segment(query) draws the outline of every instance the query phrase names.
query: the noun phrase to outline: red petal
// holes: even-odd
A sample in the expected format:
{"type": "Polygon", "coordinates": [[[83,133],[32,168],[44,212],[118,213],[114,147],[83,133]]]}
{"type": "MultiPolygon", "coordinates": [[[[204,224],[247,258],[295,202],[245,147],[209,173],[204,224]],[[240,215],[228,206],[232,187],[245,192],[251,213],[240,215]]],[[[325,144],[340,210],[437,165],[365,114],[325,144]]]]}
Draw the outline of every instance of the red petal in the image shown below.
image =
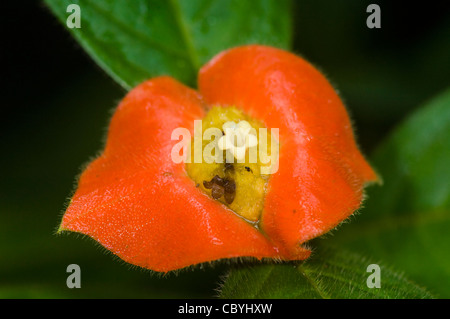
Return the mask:
{"type": "Polygon", "coordinates": [[[171,140],[172,129],[183,127],[193,132],[193,121],[204,117],[201,99],[196,92],[167,77],[161,77],[146,82],[131,91],[120,104],[111,121],[106,147],[102,155],[89,165],[80,178],[78,188],[63,218],[60,229],[83,233],[93,238],[127,262],[157,271],[165,272],[203,262],[224,258],[243,256],[264,257],[278,257],[278,251],[260,232],[220,204],[201,192],[187,176],[184,169],[184,163],[176,164],[171,160],[171,148],[178,142],[171,140]]]}
{"type": "Polygon", "coordinates": [[[303,59],[287,52],[273,48],[253,45],[240,47],[223,52],[201,69],[199,79],[199,88],[206,102],[211,105],[234,105],[241,108],[250,115],[264,122],[268,128],[279,128],[280,142],[280,159],[278,172],[271,176],[263,214],[262,227],[265,232],[282,247],[286,248],[291,254],[285,258],[298,258],[300,244],[310,239],[325,233],[351,214],[361,205],[364,183],[376,180],[376,175],[360,153],[355,143],[351,125],[345,108],[335,91],[323,75],[303,59]]]}

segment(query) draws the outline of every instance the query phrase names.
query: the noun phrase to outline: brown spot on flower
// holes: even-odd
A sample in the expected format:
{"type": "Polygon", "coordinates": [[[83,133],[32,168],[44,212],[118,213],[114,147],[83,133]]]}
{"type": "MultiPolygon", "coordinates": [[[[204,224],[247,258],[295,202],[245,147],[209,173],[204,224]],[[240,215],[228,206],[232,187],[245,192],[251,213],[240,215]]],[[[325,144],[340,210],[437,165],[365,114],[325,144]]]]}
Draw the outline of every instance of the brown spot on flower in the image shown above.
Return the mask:
{"type": "Polygon", "coordinates": [[[217,200],[218,199],[224,195],[224,188],[221,186],[217,184],[213,184],[212,189],[212,197],[217,200]]]}
{"type": "Polygon", "coordinates": [[[230,172],[230,173],[234,172],[234,168],[233,164],[229,163],[225,163],[224,168],[224,172],[226,173],[230,172]]]}
{"type": "Polygon", "coordinates": [[[234,200],[236,193],[236,184],[234,180],[226,178],[222,178],[216,175],[209,181],[203,181],[203,184],[206,189],[211,189],[211,195],[214,199],[219,200],[223,195],[227,204],[231,204],[234,200]]]}
{"type": "Polygon", "coordinates": [[[235,192],[231,193],[225,193],[224,196],[225,201],[229,204],[231,204],[234,200],[235,196],[235,192]]]}

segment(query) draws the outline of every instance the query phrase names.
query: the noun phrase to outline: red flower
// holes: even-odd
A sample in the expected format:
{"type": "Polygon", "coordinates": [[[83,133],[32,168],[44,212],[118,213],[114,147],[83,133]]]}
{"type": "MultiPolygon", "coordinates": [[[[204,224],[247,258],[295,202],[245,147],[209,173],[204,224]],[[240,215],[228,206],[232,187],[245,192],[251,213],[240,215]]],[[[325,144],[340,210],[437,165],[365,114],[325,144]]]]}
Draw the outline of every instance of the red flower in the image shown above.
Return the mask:
{"type": "Polygon", "coordinates": [[[111,121],[106,147],[101,155],[87,167],[80,178],[78,188],[61,222],[60,231],[73,231],[88,235],[127,262],[157,271],[165,272],[195,264],[219,259],[244,256],[278,258],[285,260],[302,260],[310,256],[310,251],[302,246],[307,241],[332,229],[356,210],[362,201],[364,184],[376,180],[376,175],[357,149],[348,115],[340,99],[328,82],[316,69],[299,57],[278,49],[254,45],[235,48],[221,53],[202,68],[199,74],[199,93],[168,77],[159,77],[143,83],[131,91],[119,105],[111,121]],[[193,134],[194,120],[202,119],[212,105],[235,106],[270,128],[279,128],[280,151],[278,171],[270,177],[264,200],[264,207],[258,227],[240,217],[223,204],[207,195],[188,177],[184,163],[173,163],[170,152],[176,141],[171,140],[171,132],[178,127],[185,127],[193,134]]]}

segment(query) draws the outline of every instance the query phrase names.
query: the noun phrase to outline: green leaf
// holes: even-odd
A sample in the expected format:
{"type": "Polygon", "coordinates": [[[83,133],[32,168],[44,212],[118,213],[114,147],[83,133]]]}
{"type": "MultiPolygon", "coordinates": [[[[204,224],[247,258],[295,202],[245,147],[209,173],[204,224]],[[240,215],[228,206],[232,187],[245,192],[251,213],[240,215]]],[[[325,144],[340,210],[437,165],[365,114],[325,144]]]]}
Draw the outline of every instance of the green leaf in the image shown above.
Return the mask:
{"type": "Polygon", "coordinates": [[[71,13],[66,12],[68,4],[78,4],[81,9],[81,28],[70,29],[75,37],[98,64],[118,82],[128,89],[151,77],[162,75],[170,75],[187,84],[194,86],[198,69],[217,53],[234,46],[253,43],[265,44],[288,49],[291,44],[291,29],[290,0],[264,0],[260,1],[220,0],[137,0],[130,1],[122,0],[117,1],[105,0],[45,0],[55,14],[64,24],[71,13]]]}
{"type": "Polygon", "coordinates": [[[316,252],[310,259],[302,263],[260,264],[232,269],[226,278],[221,288],[221,298],[237,298],[290,299],[294,298],[309,299],[341,299],[345,298],[352,299],[393,298],[397,299],[404,298],[414,299],[419,298],[432,298],[432,295],[422,288],[409,281],[402,275],[393,271],[385,265],[349,252],[333,248],[326,248],[316,252]],[[373,271],[367,273],[367,267],[374,263],[380,266],[380,288],[369,288],[367,284],[368,277],[372,275],[373,271]]]}
{"type": "Polygon", "coordinates": [[[443,297],[450,297],[450,144],[450,90],[448,90],[413,115],[397,129],[393,133],[379,148],[373,156],[373,164],[379,171],[384,180],[384,186],[369,188],[365,207],[352,223],[343,226],[331,240],[335,243],[339,243],[388,262],[403,270],[416,281],[443,297]]]}

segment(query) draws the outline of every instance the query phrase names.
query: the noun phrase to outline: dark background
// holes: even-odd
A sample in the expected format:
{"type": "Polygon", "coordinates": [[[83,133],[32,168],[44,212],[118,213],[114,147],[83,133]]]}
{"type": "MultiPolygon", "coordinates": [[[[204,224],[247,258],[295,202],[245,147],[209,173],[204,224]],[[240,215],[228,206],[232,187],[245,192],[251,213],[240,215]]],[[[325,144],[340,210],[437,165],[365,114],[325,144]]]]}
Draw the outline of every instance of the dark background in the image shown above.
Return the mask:
{"type": "MultiPolygon", "coordinates": [[[[2,89],[0,120],[0,298],[131,297],[212,297],[220,277],[226,270],[226,265],[199,267],[164,278],[132,267],[118,260],[90,240],[81,240],[79,235],[58,236],[54,234],[67,200],[73,190],[75,178],[85,163],[93,158],[102,147],[107,124],[114,108],[126,92],[105,74],[87,55],[41,1],[1,1],[2,89]],[[66,284],[66,267],[73,262],[80,265],[82,273],[82,289],[67,289],[66,284]]],[[[367,29],[366,24],[368,1],[294,1],[294,52],[303,56],[324,72],[339,91],[352,116],[359,143],[367,156],[395,125],[421,104],[448,87],[450,75],[450,2],[426,2],[415,4],[402,1],[375,1],[381,8],[382,29],[367,29]]]]}

